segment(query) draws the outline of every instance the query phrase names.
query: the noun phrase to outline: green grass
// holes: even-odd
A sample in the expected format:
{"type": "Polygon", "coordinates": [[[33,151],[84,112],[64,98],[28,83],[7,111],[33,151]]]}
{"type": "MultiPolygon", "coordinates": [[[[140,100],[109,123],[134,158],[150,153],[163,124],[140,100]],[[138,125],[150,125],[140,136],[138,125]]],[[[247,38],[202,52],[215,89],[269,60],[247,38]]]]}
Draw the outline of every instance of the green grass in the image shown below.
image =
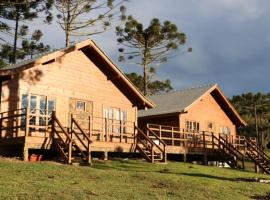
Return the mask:
{"type": "Polygon", "coordinates": [[[93,167],[88,167],[61,165],[48,162],[36,163],[28,163],[13,161],[0,161],[0,199],[103,199],[130,199],[183,199],[187,200],[192,199],[197,199],[214,200],[223,199],[234,200],[249,199],[254,196],[265,195],[270,191],[270,185],[268,184],[241,181],[237,178],[248,178],[257,177],[270,179],[270,176],[266,175],[229,169],[224,169],[216,167],[209,167],[184,163],[152,164],[141,161],[128,160],[130,161],[118,161],[94,162],[93,167]]]}

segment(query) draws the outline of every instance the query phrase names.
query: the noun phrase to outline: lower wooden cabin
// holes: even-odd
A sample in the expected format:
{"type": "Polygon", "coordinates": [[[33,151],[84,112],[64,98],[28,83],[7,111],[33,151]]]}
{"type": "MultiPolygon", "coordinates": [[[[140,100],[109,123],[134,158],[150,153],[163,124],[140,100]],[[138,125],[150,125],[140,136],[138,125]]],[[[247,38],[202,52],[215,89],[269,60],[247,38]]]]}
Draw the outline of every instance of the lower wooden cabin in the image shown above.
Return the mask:
{"type": "Polygon", "coordinates": [[[262,149],[257,146],[256,138],[246,138],[243,136],[238,136],[236,132],[236,127],[241,127],[247,125],[244,121],[226,98],[217,84],[203,86],[177,91],[155,95],[148,97],[157,105],[151,109],[139,110],[138,115],[138,127],[158,144],[166,148],[166,153],[177,156],[182,155],[185,162],[188,158],[198,160],[199,157],[206,165],[209,160],[220,161],[228,164],[232,167],[239,167],[244,168],[244,163],[246,159],[250,159],[265,172],[270,174],[270,158],[264,153],[262,149]]]}

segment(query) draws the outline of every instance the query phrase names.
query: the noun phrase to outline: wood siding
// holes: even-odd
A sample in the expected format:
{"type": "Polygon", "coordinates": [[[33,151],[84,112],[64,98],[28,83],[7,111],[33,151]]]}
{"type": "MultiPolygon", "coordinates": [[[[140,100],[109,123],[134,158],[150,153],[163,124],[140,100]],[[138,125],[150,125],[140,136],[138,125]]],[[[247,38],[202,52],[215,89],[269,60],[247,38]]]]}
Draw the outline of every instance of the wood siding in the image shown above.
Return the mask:
{"type": "Polygon", "coordinates": [[[207,126],[208,122],[212,122],[214,126],[213,130],[211,131],[219,133],[220,131],[220,127],[224,126],[230,128],[231,132],[231,135],[236,135],[236,131],[235,126],[233,123],[224,111],[212,96],[211,94],[207,94],[196,102],[189,108],[187,113],[183,114],[180,115],[180,128],[186,128],[185,124],[187,120],[190,121],[196,121],[200,123],[200,130],[208,130],[210,131],[207,126]]]}
{"type": "Polygon", "coordinates": [[[29,94],[44,95],[50,97],[55,98],[56,102],[56,115],[65,127],[69,124],[70,104],[70,98],[74,98],[88,101],[93,103],[91,111],[95,117],[103,118],[103,106],[108,106],[125,109],[127,112],[127,121],[136,122],[136,109],[131,102],[109,79],[81,50],[70,52],[59,58],[54,62],[50,62],[45,65],[37,65],[29,69],[22,71],[20,74],[14,75],[12,80],[4,82],[2,87],[1,112],[5,111],[20,108],[21,104],[21,98],[22,94],[29,94]]]}

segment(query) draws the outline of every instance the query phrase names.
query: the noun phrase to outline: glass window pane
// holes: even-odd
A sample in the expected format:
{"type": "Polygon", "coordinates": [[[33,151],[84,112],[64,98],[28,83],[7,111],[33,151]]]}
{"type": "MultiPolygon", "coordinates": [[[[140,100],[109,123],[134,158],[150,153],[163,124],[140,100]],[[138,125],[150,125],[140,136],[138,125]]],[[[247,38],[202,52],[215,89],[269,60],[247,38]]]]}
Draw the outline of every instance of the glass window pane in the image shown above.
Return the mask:
{"type": "Polygon", "coordinates": [[[36,108],[37,104],[37,97],[35,96],[31,96],[30,101],[30,109],[31,113],[35,113],[36,108]]]}

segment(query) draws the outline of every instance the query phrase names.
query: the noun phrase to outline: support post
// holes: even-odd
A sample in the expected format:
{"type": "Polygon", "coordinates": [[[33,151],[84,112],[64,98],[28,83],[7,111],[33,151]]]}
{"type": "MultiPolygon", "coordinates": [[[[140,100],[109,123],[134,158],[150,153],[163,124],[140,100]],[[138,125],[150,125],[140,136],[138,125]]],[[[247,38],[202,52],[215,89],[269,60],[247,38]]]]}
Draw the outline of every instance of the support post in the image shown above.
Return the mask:
{"type": "Polygon", "coordinates": [[[174,146],[174,127],[171,128],[172,133],[171,137],[172,141],[172,146],[174,146]]]}
{"type": "Polygon", "coordinates": [[[104,151],[104,156],[103,160],[106,161],[108,160],[108,152],[106,151],[104,151]]]}
{"type": "Polygon", "coordinates": [[[25,118],[26,116],[25,125],[25,136],[29,136],[29,123],[30,119],[29,118],[30,110],[28,106],[26,109],[25,118]]]}
{"type": "Polygon", "coordinates": [[[203,156],[203,163],[204,165],[208,165],[208,162],[207,153],[204,153],[203,156]]]}
{"type": "Polygon", "coordinates": [[[25,161],[29,161],[29,150],[27,146],[25,145],[24,144],[23,151],[23,160],[25,161]]]}
{"type": "Polygon", "coordinates": [[[68,164],[71,164],[72,162],[72,141],[69,141],[68,152],[68,164]]]}
{"type": "Polygon", "coordinates": [[[212,149],[214,149],[214,134],[215,133],[211,132],[212,142],[212,149]]]}
{"type": "Polygon", "coordinates": [[[206,149],[206,145],[205,136],[205,131],[203,131],[203,148],[206,149]]]}

